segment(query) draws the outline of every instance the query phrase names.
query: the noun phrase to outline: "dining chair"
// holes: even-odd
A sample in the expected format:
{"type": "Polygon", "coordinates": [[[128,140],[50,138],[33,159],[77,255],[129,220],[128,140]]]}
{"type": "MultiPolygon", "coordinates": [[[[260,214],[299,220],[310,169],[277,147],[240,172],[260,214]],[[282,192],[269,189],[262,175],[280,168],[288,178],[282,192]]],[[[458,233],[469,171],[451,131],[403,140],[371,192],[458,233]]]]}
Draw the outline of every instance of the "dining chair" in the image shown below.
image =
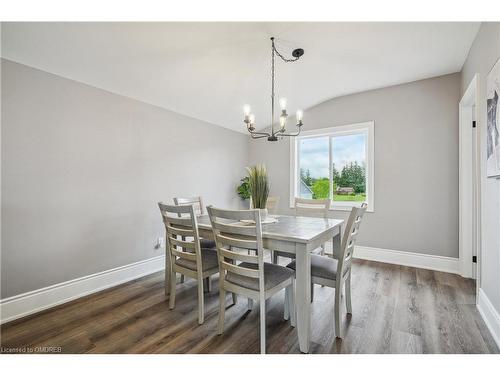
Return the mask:
{"type": "Polygon", "coordinates": [[[198,296],[198,324],[204,323],[204,280],[208,291],[210,288],[210,276],[219,272],[217,253],[214,249],[202,248],[198,231],[197,222],[197,218],[194,207],[190,205],[179,206],[167,205],[160,202],[158,204],[164,221],[166,232],[166,273],[168,271],[170,290],[169,309],[175,308],[176,286],[176,279],[177,273],[197,280],[198,296]]]}
{"type": "Polygon", "coordinates": [[[194,211],[197,216],[203,215],[204,213],[204,208],[202,198],[201,196],[196,196],[194,197],[189,197],[185,198],[179,197],[175,197],[173,198],[175,206],[184,205],[190,205],[194,206],[194,211]]]}
{"type": "MultiPolygon", "coordinates": [[[[200,216],[205,214],[202,198],[201,196],[185,198],[177,197],[173,198],[175,206],[191,205],[194,207],[194,211],[197,216],[200,216]]],[[[215,248],[215,241],[210,239],[205,239],[201,238],[200,240],[203,248],[215,248]]]]}
{"type": "MultiPolygon", "coordinates": [[[[200,216],[205,214],[204,210],[203,201],[201,196],[196,196],[194,197],[189,197],[185,198],[181,197],[175,197],[173,198],[175,206],[187,205],[191,205],[194,207],[194,211],[197,216],[200,216]]],[[[215,248],[215,241],[208,239],[201,238],[200,240],[202,248],[215,248]]],[[[180,282],[183,283],[184,281],[184,275],[181,275],[181,279],[180,282]]]]}
{"type": "Polygon", "coordinates": [[[291,321],[291,325],[295,327],[294,286],[294,270],[285,267],[264,262],[263,257],[264,253],[263,246],[261,220],[259,210],[224,210],[209,206],[207,207],[217,247],[220,274],[219,279],[219,311],[218,334],[223,334],[224,330],[225,310],[225,292],[230,292],[245,296],[250,300],[258,300],[260,307],[260,343],[261,353],[265,353],[266,345],[266,300],[285,288],[285,307],[284,318],[291,321]],[[238,249],[255,251],[255,255],[248,254],[238,249]]]}
{"type": "MultiPolygon", "coordinates": [[[[353,207],[347,222],[342,240],[341,250],[338,259],[328,257],[315,254],[311,254],[311,283],[334,288],[335,288],[335,305],[334,309],[335,321],[335,328],[336,336],[341,338],[340,303],[343,289],[345,285],[345,297],[347,313],[352,315],[351,288],[351,266],[355,244],[359,233],[360,224],[367,207],[366,203],[362,203],[361,207],[353,207]]],[[[295,260],[286,266],[294,270],[296,266],[295,260]]]]}
{"type": "MultiPolygon", "coordinates": [[[[330,207],[331,201],[328,199],[324,199],[320,200],[312,199],[299,198],[295,197],[295,216],[319,216],[324,218],[328,218],[328,214],[330,207]]],[[[273,251],[273,263],[278,265],[279,256],[295,259],[295,254],[273,251]]],[[[321,256],[325,254],[325,244],[321,244],[320,249],[321,256]]]]}

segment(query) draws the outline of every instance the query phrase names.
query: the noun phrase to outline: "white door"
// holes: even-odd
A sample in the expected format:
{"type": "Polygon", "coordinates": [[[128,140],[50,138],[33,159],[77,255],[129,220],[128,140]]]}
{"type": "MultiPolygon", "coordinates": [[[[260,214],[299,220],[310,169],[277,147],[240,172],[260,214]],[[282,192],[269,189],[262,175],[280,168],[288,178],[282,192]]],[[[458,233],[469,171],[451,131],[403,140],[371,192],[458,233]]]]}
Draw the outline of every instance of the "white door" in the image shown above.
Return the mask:
{"type": "Polygon", "coordinates": [[[476,121],[476,100],[478,79],[476,74],[460,102],[459,107],[459,254],[460,274],[464,277],[477,279],[478,275],[478,263],[480,260],[478,256],[480,243],[479,234],[480,217],[479,212],[479,180],[478,175],[479,171],[478,164],[479,158],[478,154],[479,148],[477,145],[478,139],[478,124],[476,121]]]}

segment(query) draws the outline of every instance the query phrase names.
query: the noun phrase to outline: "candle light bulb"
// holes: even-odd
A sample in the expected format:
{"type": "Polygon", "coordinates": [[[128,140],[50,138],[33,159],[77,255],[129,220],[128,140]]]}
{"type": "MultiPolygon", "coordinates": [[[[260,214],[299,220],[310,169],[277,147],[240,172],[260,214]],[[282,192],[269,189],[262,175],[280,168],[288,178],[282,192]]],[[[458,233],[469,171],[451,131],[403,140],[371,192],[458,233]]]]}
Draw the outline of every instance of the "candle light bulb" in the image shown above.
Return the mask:
{"type": "Polygon", "coordinates": [[[249,116],[250,114],[251,109],[249,105],[244,105],[243,110],[245,116],[249,116]]]}
{"type": "Polygon", "coordinates": [[[297,110],[296,114],[296,118],[297,122],[298,122],[302,121],[303,117],[303,111],[301,110],[297,110]]]}
{"type": "Polygon", "coordinates": [[[285,110],[286,108],[287,103],[287,99],[285,98],[280,98],[279,101],[280,106],[281,110],[285,110]]]}
{"type": "Polygon", "coordinates": [[[254,124],[255,122],[255,116],[254,114],[250,114],[249,117],[250,124],[254,124]]]}
{"type": "Polygon", "coordinates": [[[286,125],[286,117],[284,116],[280,116],[280,123],[281,129],[284,129],[286,125]]]}

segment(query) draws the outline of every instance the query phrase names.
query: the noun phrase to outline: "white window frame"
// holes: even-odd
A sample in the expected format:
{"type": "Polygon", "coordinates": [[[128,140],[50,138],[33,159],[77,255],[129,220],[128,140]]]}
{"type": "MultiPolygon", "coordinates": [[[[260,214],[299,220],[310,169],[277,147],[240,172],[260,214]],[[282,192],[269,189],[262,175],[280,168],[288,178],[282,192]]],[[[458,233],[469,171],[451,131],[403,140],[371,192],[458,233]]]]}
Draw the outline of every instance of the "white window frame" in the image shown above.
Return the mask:
{"type": "MultiPolygon", "coordinates": [[[[290,208],[294,208],[298,190],[299,163],[298,162],[298,142],[302,139],[329,136],[330,164],[332,159],[332,152],[331,141],[334,136],[357,134],[364,132],[367,136],[367,147],[365,148],[366,174],[367,212],[374,212],[374,121],[344,125],[301,132],[301,135],[290,140],[290,208]]],[[[330,209],[335,210],[348,211],[354,206],[358,207],[364,202],[337,202],[332,200],[330,209]]],[[[330,175],[332,170],[329,165],[330,175]]],[[[329,187],[333,190],[333,185],[329,187]]]]}

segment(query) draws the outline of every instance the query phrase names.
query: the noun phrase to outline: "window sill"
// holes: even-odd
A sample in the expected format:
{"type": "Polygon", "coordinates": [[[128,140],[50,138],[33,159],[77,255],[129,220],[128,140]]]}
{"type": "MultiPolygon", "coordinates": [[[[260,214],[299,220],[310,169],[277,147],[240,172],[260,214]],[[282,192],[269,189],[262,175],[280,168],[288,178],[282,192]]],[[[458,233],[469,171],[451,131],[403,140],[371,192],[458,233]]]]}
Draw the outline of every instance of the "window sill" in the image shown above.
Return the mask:
{"type": "MultiPolygon", "coordinates": [[[[329,210],[332,211],[351,211],[352,207],[358,207],[360,206],[350,205],[341,205],[343,206],[336,205],[332,205],[329,210]]],[[[373,208],[372,208],[368,206],[366,212],[374,212],[373,208]]]]}
{"type": "MultiPolygon", "coordinates": [[[[349,205],[345,204],[347,205],[334,205],[329,208],[329,211],[347,211],[347,212],[351,211],[352,207],[355,207],[355,205],[349,205]]],[[[373,213],[374,211],[374,209],[369,205],[366,211],[367,212],[373,213]]],[[[295,209],[295,207],[294,205],[290,205],[290,209],[295,209]]]]}

